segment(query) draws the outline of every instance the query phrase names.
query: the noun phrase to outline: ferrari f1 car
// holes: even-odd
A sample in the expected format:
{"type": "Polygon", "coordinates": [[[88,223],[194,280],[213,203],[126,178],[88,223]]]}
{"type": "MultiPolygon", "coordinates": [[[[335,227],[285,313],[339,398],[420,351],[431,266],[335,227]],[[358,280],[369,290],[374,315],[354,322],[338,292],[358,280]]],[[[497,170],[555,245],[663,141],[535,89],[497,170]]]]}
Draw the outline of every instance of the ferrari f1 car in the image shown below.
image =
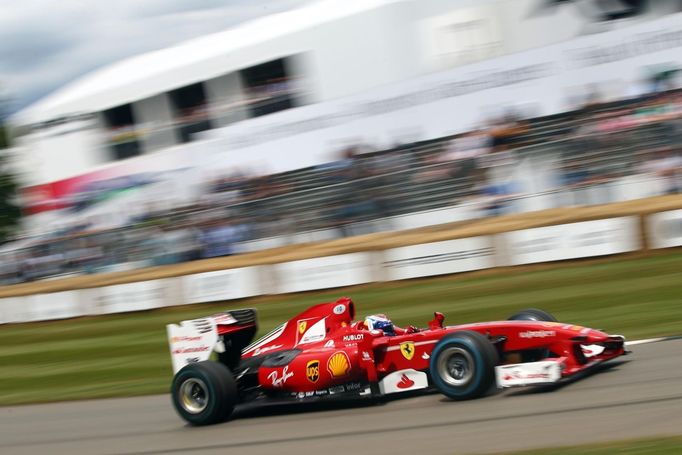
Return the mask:
{"type": "Polygon", "coordinates": [[[182,418],[194,425],[211,424],[227,420],[237,404],[262,400],[274,402],[290,401],[299,402],[339,399],[372,398],[421,390],[436,390],[454,400],[465,400],[483,396],[496,384],[498,388],[550,384],[571,379],[600,363],[625,354],[623,337],[576,325],[557,322],[551,314],[535,309],[523,310],[502,321],[445,326],[443,314],[435,313],[427,328],[391,328],[390,332],[369,326],[365,321],[355,321],[355,308],[351,298],[342,298],[334,302],[315,305],[292,318],[255,342],[250,343],[257,331],[256,311],[252,309],[235,310],[167,326],[173,368],[172,397],[175,408],[182,418]]]}

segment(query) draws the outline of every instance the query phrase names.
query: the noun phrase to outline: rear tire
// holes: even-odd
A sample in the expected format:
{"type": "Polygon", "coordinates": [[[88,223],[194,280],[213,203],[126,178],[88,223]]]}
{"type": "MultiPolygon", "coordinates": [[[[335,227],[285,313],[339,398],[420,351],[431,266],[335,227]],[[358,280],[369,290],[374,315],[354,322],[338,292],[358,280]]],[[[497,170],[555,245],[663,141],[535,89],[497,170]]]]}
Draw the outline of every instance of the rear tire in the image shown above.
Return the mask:
{"type": "Polygon", "coordinates": [[[237,402],[238,394],[236,382],[230,370],[223,364],[212,361],[204,361],[189,364],[181,369],[174,377],[171,389],[173,403],[176,410],[181,417],[192,425],[208,425],[218,423],[227,420],[232,413],[237,402]]]}
{"type": "Polygon", "coordinates": [[[484,335],[473,331],[460,331],[442,338],[436,345],[432,351],[429,370],[432,381],[435,387],[446,396],[455,400],[464,400],[476,398],[486,394],[493,384],[495,379],[494,367],[499,363],[498,354],[493,345],[484,335]]]}
{"type": "Polygon", "coordinates": [[[525,309],[518,312],[509,317],[508,320],[520,320],[531,321],[554,322],[558,322],[556,318],[551,314],[543,310],[532,308],[528,308],[530,309],[525,309]]]}

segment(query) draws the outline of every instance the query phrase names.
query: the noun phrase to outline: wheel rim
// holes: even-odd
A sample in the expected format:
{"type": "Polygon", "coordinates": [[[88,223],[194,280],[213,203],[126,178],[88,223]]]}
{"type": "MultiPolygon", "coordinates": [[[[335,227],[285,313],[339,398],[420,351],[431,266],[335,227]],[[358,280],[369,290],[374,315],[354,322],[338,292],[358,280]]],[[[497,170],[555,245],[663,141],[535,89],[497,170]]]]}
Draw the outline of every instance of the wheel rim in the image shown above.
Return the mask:
{"type": "Polygon", "coordinates": [[[209,396],[208,390],[205,383],[201,379],[195,378],[190,378],[183,382],[180,388],[180,403],[183,409],[188,412],[194,414],[200,413],[207,407],[209,396]]]}
{"type": "Polygon", "coordinates": [[[446,383],[452,386],[461,386],[466,384],[470,381],[474,374],[475,368],[472,357],[468,351],[458,347],[450,347],[443,350],[439,356],[437,367],[439,375],[446,383]]]}

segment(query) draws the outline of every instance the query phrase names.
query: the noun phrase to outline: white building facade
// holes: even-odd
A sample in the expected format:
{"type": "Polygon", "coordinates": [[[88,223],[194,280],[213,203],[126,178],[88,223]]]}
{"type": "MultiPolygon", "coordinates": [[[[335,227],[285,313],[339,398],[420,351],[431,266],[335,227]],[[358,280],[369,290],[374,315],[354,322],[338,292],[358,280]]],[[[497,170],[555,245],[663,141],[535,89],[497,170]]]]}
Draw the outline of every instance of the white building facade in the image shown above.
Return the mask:
{"type": "Polygon", "coordinates": [[[363,132],[376,132],[375,147],[391,146],[388,136],[403,142],[456,133],[474,127],[486,108],[528,102],[544,104],[538,113],[550,113],[566,107],[564,101],[571,93],[561,91],[602,80],[621,95],[639,76],[637,68],[678,57],[680,14],[675,14],[679,2],[646,2],[646,9],[629,2],[590,0],[563,1],[515,0],[327,0],[158,51],[130,58],[88,75],[16,114],[12,119],[29,203],[38,202],[40,212],[58,206],[54,200],[69,196],[88,183],[146,172],[164,172],[199,166],[216,169],[250,162],[269,173],[313,165],[329,160],[346,139],[362,143],[374,139],[363,132]],[[417,97],[423,87],[444,87],[451,81],[472,87],[484,80],[487,85],[461,94],[447,106],[435,107],[437,99],[395,108],[402,97],[417,97]],[[612,68],[628,80],[610,75],[601,62],[578,64],[579,59],[600,58],[600,54],[589,54],[604,42],[602,53],[627,40],[648,43],[648,52],[618,57],[612,68]],[[354,116],[355,106],[369,106],[372,115],[354,116]],[[663,37],[645,38],[660,31],[663,37]],[[652,39],[666,42],[656,47],[652,39]]]}

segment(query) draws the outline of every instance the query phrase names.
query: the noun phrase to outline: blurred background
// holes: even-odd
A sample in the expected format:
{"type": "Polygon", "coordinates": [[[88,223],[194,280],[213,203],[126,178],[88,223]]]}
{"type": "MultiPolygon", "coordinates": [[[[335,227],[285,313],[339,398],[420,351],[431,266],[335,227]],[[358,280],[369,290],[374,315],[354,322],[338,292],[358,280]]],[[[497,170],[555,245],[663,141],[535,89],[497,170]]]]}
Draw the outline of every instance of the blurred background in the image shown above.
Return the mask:
{"type": "MultiPolygon", "coordinates": [[[[682,2],[634,0],[518,0],[514,1],[388,0],[341,1],[257,2],[258,8],[235,14],[242,2],[215,2],[200,15],[191,7],[161,14],[144,54],[124,41],[138,37],[134,28],[120,36],[119,52],[108,52],[116,35],[105,35],[100,60],[83,65],[71,51],[69,61],[55,51],[41,57],[40,79],[51,82],[33,87],[15,83],[9,67],[18,63],[10,51],[4,56],[2,121],[0,285],[62,277],[134,269],[244,253],[274,247],[562,207],[598,205],[675,193],[682,191],[682,2]],[[72,68],[70,73],[51,68],[50,60],[72,68]],[[169,28],[169,15],[188,26],[169,28]],[[50,84],[59,86],[49,93],[40,92],[50,84]],[[189,27],[204,20],[207,27],[189,27]],[[217,32],[200,36],[199,30],[217,32]]],[[[133,24],[146,16],[132,7],[129,15],[113,12],[133,24]]],[[[30,38],[15,35],[13,43],[30,48],[30,38]]],[[[83,15],[72,15],[70,21],[88,21],[83,15]]]]}

